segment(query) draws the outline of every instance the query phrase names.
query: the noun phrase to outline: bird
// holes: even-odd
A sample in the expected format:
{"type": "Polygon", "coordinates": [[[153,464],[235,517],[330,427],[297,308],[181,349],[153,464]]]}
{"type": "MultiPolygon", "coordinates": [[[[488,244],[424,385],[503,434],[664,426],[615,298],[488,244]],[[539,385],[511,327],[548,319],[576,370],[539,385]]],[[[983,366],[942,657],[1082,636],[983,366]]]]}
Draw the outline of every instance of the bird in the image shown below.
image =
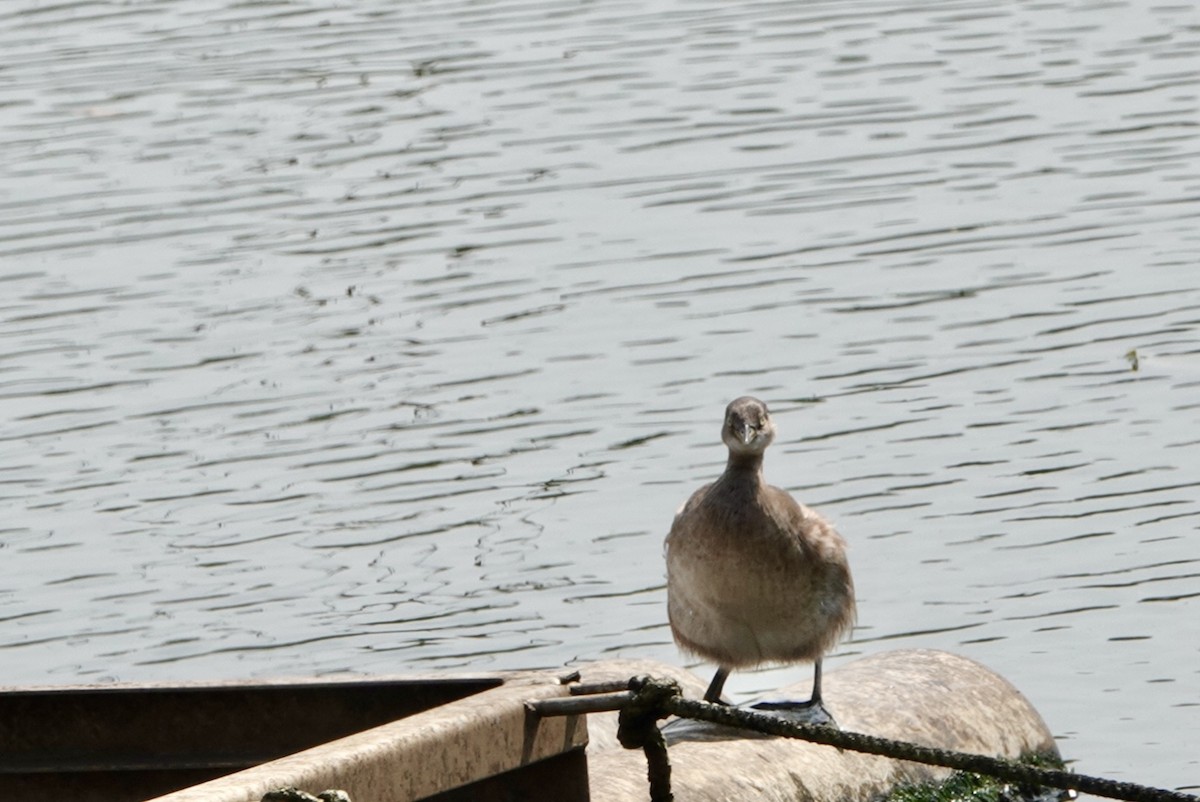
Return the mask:
{"type": "Polygon", "coordinates": [[[777,433],[765,402],[745,395],[728,403],[720,437],[729,450],[726,466],[719,478],[695,491],[677,512],[665,541],[669,623],[675,641],[682,650],[718,665],[703,700],[721,705],[724,683],[732,670],[772,663],[813,662],[814,668],[811,698],[804,702],[758,703],[757,709],[805,710],[832,722],[821,701],[821,660],[855,624],[856,602],[845,542],[830,522],[783,490],[764,482],[763,455],[777,433]]]}

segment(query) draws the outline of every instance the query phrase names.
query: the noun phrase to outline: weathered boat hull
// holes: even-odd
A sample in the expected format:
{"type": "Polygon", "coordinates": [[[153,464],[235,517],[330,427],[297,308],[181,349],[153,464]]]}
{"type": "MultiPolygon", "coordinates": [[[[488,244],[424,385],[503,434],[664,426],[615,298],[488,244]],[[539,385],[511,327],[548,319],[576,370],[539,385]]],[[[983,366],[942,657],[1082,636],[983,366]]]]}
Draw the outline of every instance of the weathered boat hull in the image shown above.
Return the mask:
{"type": "MultiPolygon", "coordinates": [[[[559,672],[517,672],[482,676],[168,686],[0,689],[0,781],[8,794],[28,802],[69,799],[82,802],[256,802],[269,790],[290,785],[311,792],[334,788],[347,791],[354,802],[533,800],[643,802],[647,797],[645,756],[615,744],[616,713],[538,718],[525,703],[569,694],[559,672]]],[[[976,662],[942,652],[900,650],[857,660],[825,673],[825,704],[843,729],[954,750],[1009,757],[1058,754],[1053,738],[1035,709],[1010,683],[976,662]]],[[[680,802],[737,799],[850,802],[877,798],[899,784],[944,778],[944,770],[791,740],[755,737],[692,723],[669,736],[675,795],[680,802]]],[[[605,661],[580,667],[583,682],[622,679],[638,674],[675,677],[689,696],[700,697],[706,683],[680,668],[647,661],[605,661]]],[[[781,690],[783,698],[807,698],[807,684],[781,690]]]]}
{"type": "Polygon", "coordinates": [[[561,787],[560,800],[586,799],[585,728],[581,722],[561,720],[540,728],[547,737],[526,744],[523,702],[528,698],[566,693],[552,672],[516,672],[494,675],[331,681],[281,681],[249,684],[197,683],[179,685],[0,688],[0,783],[7,793],[29,802],[136,802],[168,794],[177,799],[259,799],[265,791],[287,784],[320,790],[373,782],[373,767],[414,766],[391,784],[401,795],[389,799],[423,799],[476,783],[483,783],[463,798],[485,798],[486,785],[561,787]],[[454,749],[453,759],[441,755],[454,749]]]}

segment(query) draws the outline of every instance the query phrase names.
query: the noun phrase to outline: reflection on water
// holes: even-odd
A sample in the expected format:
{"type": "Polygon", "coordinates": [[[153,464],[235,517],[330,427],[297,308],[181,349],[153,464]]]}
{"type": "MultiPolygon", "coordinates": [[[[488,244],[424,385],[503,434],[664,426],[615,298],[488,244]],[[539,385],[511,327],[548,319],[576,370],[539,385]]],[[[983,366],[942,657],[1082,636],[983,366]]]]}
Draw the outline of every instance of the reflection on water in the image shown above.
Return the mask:
{"type": "MultiPolygon", "coordinates": [[[[0,290],[0,497],[0,643],[4,682],[54,682],[553,665],[620,654],[679,660],[665,625],[661,540],[678,503],[722,467],[719,415],[729,397],[751,392],[772,402],[781,433],[767,475],[836,519],[852,544],[861,622],[843,655],[914,646],[954,649],[994,666],[1032,696],[1081,770],[1167,786],[1196,782],[1199,560],[1196,556],[1200,290],[1195,279],[1200,26],[1190,7],[1102,3],[985,4],[981,2],[760,4],[378,3],[282,6],[208,3],[20,5],[0,11],[0,290]]],[[[744,694],[797,679],[792,669],[736,676],[731,689],[744,694]]]]}

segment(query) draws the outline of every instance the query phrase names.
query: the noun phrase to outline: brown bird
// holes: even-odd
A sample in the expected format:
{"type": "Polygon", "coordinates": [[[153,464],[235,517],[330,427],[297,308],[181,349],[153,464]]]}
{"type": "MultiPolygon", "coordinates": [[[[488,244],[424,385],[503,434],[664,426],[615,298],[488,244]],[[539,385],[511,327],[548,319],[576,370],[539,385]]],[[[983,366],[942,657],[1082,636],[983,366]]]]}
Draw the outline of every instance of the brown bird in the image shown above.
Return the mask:
{"type": "Polygon", "coordinates": [[[830,523],[783,490],[764,483],[762,454],[774,439],[775,429],[765,403],[748,395],[732,401],[726,409],[722,438],[729,450],[726,468],[717,480],[696,490],[676,515],[666,541],[669,621],[675,641],[683,649],[719,665],[704,699],[718,704],[729,671],[772,662],[814,662],[814,678],[810,701],[762,704],[771,709],[806,710],[828,717],[821,703],[821,660],[853,625],[856,612],[853,583],[846,555],[846,544],[830,523]]]}

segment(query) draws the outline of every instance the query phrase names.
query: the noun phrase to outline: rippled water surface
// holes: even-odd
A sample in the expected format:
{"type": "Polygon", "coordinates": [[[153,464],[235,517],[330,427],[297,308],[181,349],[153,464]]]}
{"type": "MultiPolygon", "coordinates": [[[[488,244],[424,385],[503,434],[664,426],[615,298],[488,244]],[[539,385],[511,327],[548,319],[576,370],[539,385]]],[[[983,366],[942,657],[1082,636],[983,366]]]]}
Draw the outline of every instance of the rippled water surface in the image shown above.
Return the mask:
{"type": "MultiPolygon", "coordinates": [[[[1192,5],[1127,2],[531,2],[17,2],[0,9],[0,682],[68,682],[550,666],[617,655],[680,661],[666,625],[661,542],[676,506],[724,464],[718,433],[723,404],[744,392],[769,400],[781,435],[767,457],[768,478],[831,516],[850,541],[860,600],[859,627],[830,666],[853,655],[903,647],[947,648],[990,664],[1032,697],[1080,771],[1194,790],[1200,777],[1200,276],[1200,14],[1192,5]]],[[[805,668],[736,675],[730,689],[744,695],[800,679],[805,668]]]]}

